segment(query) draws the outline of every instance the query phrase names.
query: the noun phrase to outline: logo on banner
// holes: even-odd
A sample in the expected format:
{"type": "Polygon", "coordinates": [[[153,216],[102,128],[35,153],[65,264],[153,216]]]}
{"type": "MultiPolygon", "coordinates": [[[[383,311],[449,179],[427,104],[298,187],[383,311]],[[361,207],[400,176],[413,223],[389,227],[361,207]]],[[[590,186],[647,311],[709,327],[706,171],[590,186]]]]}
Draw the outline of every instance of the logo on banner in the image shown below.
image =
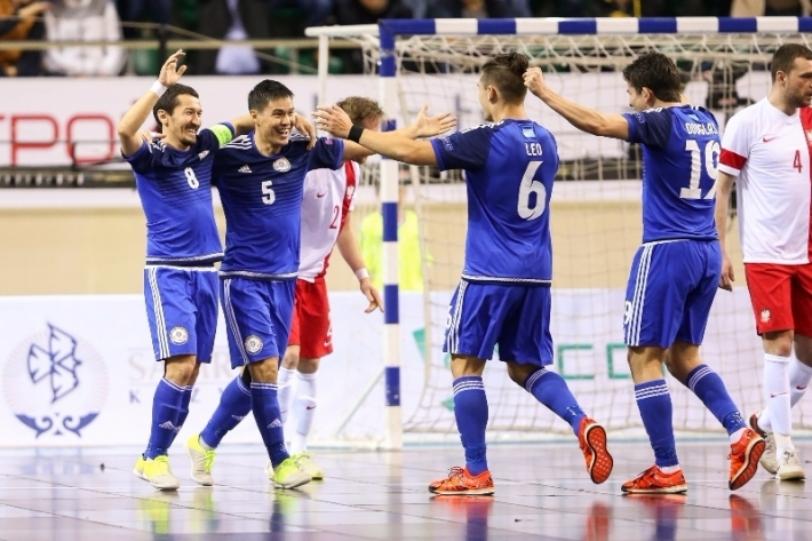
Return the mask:
{"type": "Polygon", "coordinates": [[[98,354],[86,342],[62,328],[48,322],[45,330],[23,341],[12,353],[6,364],[3,380],[6,398],[16,418],[34,432],[36,438],[46,435],[61,436],[71,434],[82,438],[82,431],[96,419],[106,398],[107,384],[106,369],[98,354]]]}

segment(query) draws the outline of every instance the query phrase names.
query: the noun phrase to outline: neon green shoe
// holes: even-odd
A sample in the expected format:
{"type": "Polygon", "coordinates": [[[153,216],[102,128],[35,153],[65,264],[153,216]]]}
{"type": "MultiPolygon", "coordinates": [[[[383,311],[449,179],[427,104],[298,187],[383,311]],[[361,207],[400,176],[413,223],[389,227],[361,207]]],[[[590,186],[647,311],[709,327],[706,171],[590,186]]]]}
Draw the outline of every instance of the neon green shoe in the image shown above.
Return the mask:
{"type": "Polygon", "coordinates": [[[313,460],[309,453],[302,451],[304,452],[297,453],[291,456],[293,457],[301,469],[308,473],[312,480],[316,480],[318,481],[323,480],[324,476],[322,468],[316,463],[313,460]]]}
{"type": "MultiPolygon", "coordinates": [[[[147,481],[154,487],[160,490],[176,490],[179,486],[179,482],[172,472],[167,455],[161,455],[151,459],[144,459],[141,478],[147,481]]],[[[138,461],[135,466],[138,467],[138,461]]]]}
{"type": "Polygon", "coordinates": [[[311,476],[301,468],[293,457],[289,457],[280,464],[274,469],[270,463],[266,469],[266,474],[276,487],[285,489],[298,487],[311,481],[311,476]]]}
{"type": "Polygon", "coordinates": [[[210,486],[214,483],[211,473],[214,459],[216,453],[214,449],[206,449],[200,442],[199,435],[193,435],[188,438],[186,444],[188,452],[191,458],[191,476],[194,481],[203,486],[210,486]]]}
{"type": "Polygon", "coordinates": [[[133,474],[142,479],[146,480],[144,476],[144,469],[146,461],[145,457],[143,455],[139,455],[133,468],[133,474]]]}

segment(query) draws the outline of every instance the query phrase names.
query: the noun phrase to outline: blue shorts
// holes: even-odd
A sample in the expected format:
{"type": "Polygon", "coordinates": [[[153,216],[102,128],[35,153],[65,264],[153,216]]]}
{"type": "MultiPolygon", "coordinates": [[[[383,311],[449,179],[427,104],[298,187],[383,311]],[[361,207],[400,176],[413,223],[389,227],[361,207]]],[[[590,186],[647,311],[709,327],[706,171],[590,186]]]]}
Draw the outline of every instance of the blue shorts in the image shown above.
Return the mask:
{"type": "Polygon", "coordinates": [[[291,324],[296,280],[264,280],[236,277],[228,277],[221,280],[221,291],[232,369],[272,357],[282,358],[286,349],[291,324]]]}
{"type": "Polygon", "coordinates": [[[629,346],[656,346],[667,348],[677,341],[698,345],[702,343],[710,311],[718,285],[721,272],[721,255],[718,241],[673,240],[644,243],[638,250],[633,260],[625,298],[624,325],[625,343],[629,346]]]}
{"type": "Polygon", "coordinates": [[[161,360],[180,355],[195,355],[199,362],[210,362],[214,345],[218,311],[218,295],[217,274],[215,268],[190,268],[156,265],[147,265],[144,270],[144,291],[148,321],[156,360],[161,360]]]}
{"type": "Polygon", "coordinates": [[[553,362],[553,341],[549,330],[551,307],[551,293],[549,285],[501,284],[474,282],[461,280],[451,300],[446,329],[444,351],[456,355],[472,356],[482,359],[489,359],[493,356],[494,346],[498,346],[500,360],[544,366],[553,362]]]}

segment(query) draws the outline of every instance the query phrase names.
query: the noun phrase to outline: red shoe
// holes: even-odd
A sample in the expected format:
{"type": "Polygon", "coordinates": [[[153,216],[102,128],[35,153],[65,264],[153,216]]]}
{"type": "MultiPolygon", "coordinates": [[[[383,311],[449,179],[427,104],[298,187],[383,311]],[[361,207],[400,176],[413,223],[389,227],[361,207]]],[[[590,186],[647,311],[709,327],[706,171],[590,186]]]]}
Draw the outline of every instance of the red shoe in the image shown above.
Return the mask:
{"type": "Polygon", "coordinates": [[[687,491],[687,484],[681,468],[672,473],[664,473],[658,466],[654,465],[643,472],[633,479],[623,484],[621,488],[623,493],[642,494],[669,494],[682,493],[687,491]]]}
{"type": "Polygon", "coordinates": [[[429,486],[429,491],[437,494],[450,495],[458,494],[469,495],[489,495],[494,493],[494,484],[490,472],[486,470],[474,476],[470,474],[466,468],[456,467],[452,467],[447,478],[437,480],[432,482],[429,486]]]}
{"type": "Polygon", "coordinates": [[[759,461],[766,448],[766,444],[763,438],[752,429],[746,428],[737,442],[731,444],[731,449],[729,457],[730,464],[729,479],[729,487],[732,491],[740,488],[753,478],[758,468],[759,461]]]}
{"type": "Polygon", "coordinates": [[[605,482],[611,474],[613,467],[613,459],[607,448],[607,438],[605,429],[595,421],[585,416],[581,421],[579,426],[578,437],[579,445],[584,455],[587,470],[593,483],[598,484],[605,482]]]}

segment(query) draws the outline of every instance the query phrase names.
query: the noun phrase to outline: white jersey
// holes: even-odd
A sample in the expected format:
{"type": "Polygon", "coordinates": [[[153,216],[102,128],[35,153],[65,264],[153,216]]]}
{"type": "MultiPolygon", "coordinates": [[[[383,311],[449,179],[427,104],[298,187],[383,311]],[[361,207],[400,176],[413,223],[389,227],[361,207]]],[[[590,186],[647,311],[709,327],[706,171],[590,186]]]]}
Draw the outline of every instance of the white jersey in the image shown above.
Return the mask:
{"type": "Polygon", "coordinates": [[[340,232],[352,207],[352,202],[360,173],[360,166],[357,162],[347,161],[343,166],[335,170],[327,169],[317,169],[309,171],[305,177],[301,224],[300,264],[298,277],[311,282],[325,274],[329,262],[329,258],[336,243],[340,232]]]}
{"type": "Polygon", "coordinates": [[[727,124],[722,139],[722,149],[719,160],[719,170],[737,178],[737,196],[744,263],[804,264],[809,262],[810,240],[810,191],[812,187],[810,164],[810,146],[812,139],[812,108],[804,108],[789,116],[775,107],[765,98],[734,115],[727,124]]]}

